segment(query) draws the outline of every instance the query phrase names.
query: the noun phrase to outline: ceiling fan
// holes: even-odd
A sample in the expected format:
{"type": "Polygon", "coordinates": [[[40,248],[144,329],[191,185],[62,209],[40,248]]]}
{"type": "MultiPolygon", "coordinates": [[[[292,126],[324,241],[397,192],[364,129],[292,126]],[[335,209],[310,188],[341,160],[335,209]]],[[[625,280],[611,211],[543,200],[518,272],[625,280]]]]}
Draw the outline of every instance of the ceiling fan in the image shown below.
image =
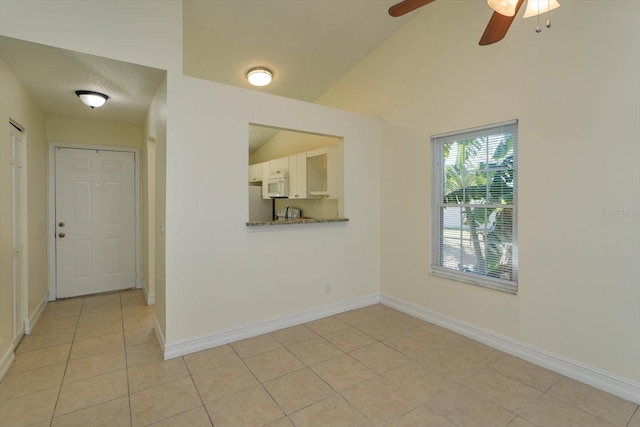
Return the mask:
{"type": "MultiPolygon", "coordinates": [[[[525,0],[488,0],[488,4],[494,11],[484,32],[478,44],[483,46],[495,43],[503,39],[505,36],[522,5],[525,0]]],[[[436,0],[404,0],[388,8],[389,15],[393,17],[398,17],[431,3],[436,0]]],[[[528,6],[526,11],[524,17],[536,16],[554,9],[560,6],[556,0],[529,0],[528,6]]],[[[542,30],[538,24],[535,31],[539,33],[542,30]]],[[[550,20],[547,20],[547,28],[551,26],[550,20]]]]}

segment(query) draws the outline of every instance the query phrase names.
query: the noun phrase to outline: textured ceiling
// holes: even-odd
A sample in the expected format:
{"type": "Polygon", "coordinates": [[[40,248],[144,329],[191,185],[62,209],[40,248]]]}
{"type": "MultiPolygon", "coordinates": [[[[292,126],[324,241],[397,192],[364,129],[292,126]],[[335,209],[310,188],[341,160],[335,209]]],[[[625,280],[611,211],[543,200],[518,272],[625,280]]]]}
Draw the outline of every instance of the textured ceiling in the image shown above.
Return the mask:
{"type": "Polygon", "coordinates": [[[127,123],[143,123],[150,104],[166,71],[28,42],[0,36],[0,57],[18,78],[37,104],[46,114],[89,119],[104,120],[127,123]],[[81,103],[75,94],[75,90],[93,90],[107,94],[110,98],[104,106],[93,110],[81,103]]]}

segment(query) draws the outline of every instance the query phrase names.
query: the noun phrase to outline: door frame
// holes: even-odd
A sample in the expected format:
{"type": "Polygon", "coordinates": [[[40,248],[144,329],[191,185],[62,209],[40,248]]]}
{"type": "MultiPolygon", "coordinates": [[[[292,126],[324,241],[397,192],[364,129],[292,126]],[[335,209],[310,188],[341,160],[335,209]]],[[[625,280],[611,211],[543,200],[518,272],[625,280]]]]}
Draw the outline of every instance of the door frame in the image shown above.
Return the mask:
{"type": "MultiPolygon", "coordinates": [[[[27,134],[26,129],[13,119],[9,119],[10,129],[11,133],[11,126],[21,133],[20,155],[23,163],[19,169],[21,184],[21,196],[19,201],[21,208],[20,229],[22,241],[20,274],[21,280],[18,285],[20,288],[20,301],[16,301],[16,293],[14,292],[15,278],[12,280],[12,298],[13,302],[12,325],[12,334],[14,347],[18,343],[20,338],[27,332],[26,324],[29,319],[28,306],[28,212],[27,199],[28,201],[27,182],[27,134]],[[16,336],[16,322],[21,323],[22,336],[16,336]],[[20,305],[20,315],[21,319],[16,319],[16,307],[20,305]]],[[[12,241],[15,226],[13,216],[13,203],[15,199],[14,193],[15,189],[12,175],[11,182],[12,217],[11,221],[12,233],[12,241]]],[[[13,268],[13,258],[12,260],[12,275],[15,277],[15,272],[13,268]]]]}
{"type": "Polygon", "coordinates": [[[56,187],[55,176],[55,149],[60,148],[83,149],[94,150],[127,152],[134,153],[134,158],[135,166],[134,177],[135,233],[135,249],[136,259],[135,266],[136,272],[135,287],[138,289],[142,287],[141,226],[141,196],[140,173],[141,164],[140,153],[140,149],[131,147],[97,145],[85,144],[67,143],[49,142],[48,177],[48,252],[49,274],[49,301],[55,300],[57,296],[57,284],[56,263],[55,214],[56,187]]]}

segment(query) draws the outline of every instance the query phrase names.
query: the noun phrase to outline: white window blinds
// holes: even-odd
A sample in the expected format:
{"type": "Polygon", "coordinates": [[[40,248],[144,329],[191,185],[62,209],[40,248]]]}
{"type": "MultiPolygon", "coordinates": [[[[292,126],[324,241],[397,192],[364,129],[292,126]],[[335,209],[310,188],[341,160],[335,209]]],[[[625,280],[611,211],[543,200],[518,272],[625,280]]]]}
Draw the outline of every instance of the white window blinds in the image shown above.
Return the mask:
{"type": "Polygon", "coordinates": [[[517,292],[517,121],[504,123],[447,134],[432,137],[434,182],[433,195],[434,218],[433,227],[432,269],[434,273],[459,280],[512,292],[517,292]]]}

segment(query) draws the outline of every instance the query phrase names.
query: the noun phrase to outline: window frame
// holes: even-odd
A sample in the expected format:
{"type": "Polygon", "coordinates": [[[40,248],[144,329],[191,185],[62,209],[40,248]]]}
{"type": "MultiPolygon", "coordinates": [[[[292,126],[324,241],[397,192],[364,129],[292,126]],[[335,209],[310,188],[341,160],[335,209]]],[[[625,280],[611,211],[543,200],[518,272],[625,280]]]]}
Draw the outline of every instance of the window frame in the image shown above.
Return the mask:
{"type": "Polygon", "coordinates": [[[518,255],[518,174],[518,119],[509,121],[431,136],[432,172],[432,250],[430,268],[430,274],[441,277],[514,294],[518,294],[518,278],[519,274],[518,255]],[[444,144],[477,137],[495,135],[511,128],[515,139],[513,147],[513,203],[509,205],[512,209],[512,262],[513,276],[511,281],[479,273],[462,271],[443,266],[442,250],[444,234],[442,208],[447,205],[444,201],[445,191],[445,163],[442,155],[444,144]]]}

